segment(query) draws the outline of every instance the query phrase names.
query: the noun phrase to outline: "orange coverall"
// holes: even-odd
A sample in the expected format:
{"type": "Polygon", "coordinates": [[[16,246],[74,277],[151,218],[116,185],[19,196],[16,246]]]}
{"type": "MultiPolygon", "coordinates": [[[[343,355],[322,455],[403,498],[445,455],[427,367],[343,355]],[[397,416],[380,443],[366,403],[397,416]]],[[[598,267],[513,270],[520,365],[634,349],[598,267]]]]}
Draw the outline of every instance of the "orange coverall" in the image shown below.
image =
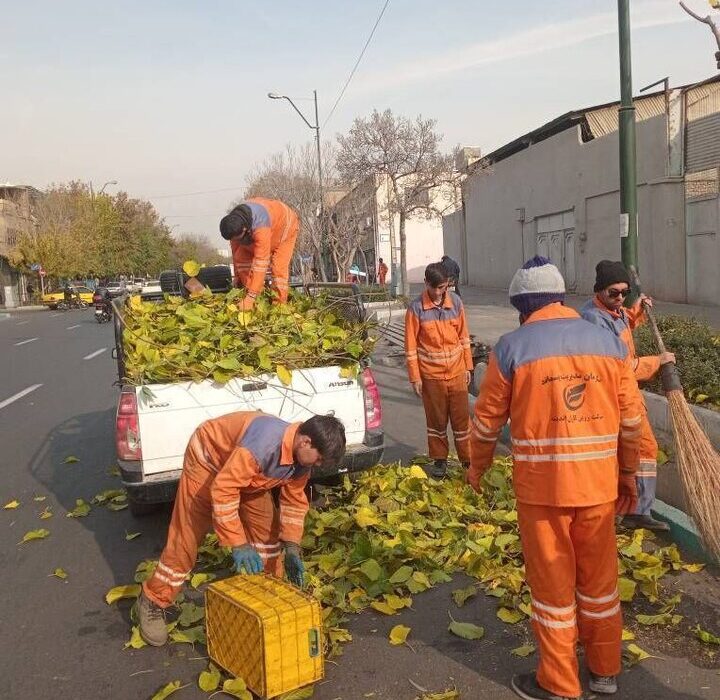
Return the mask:
{"type": "Polygon", "coordinates": [[[264,561],[265,572],[282,576],[281,542],[300,542],[308,506],[305,490],[310,470],[294,465],[293,442],[300,423],[290,424],[275,417],[256,412],[237,412],[206,421],[193,434],[186,450],[183,468],[169,528],[167,542],[155,571],[143,584],[144,594],[163,609],[172,604],[196,562],[198,548],[211,528],[216,532],[220,545],[231,548],[250,543],[264,561]],[[280,509],[276,509],[271,490],[279,486],[280,509]]]}
{"type": "MultiPolygon", "coordinates": [[[[581,314],[584,319],[611,331],[625,343],[632,358],[634,373],[637,381],[646,381],[652,378],[660,368],[660,362],[658,356],[637,357],[632,331],[646,321],[644,310],[639,300],[631,309],[622,308],[616,312],[609,309],[595,296],[582,307],[581,314]]],[[[638,499],[635,514],[648,515],[655,500],[657,480],[657,459],[658,445],[644,409],[641,431],[640,452],[640,464],[637,474],[638,499]]]]}
{"type": "Polygon", "coordinates": [[[539,647],[538,684],[558,696],[573,697],[581,695],[575,646],[578,636],[585,649],[587,665],[592,672],[606,677],[620,672],[622,619],[617,583],[618,569],[614,519],[618,487],[618,448],[623,458],[624,479],[634,486],[632,472],[638,468],[642,404],[627,350],[616,337],[583,321],[575,311],[554,302],[533,313],[520,328],[502,337],[493,350],[475,407],[471,443],[473,457],[467,480],[478,490],[482,475],[491,464],[497,438],[509,417],[514,466],[513,477],[527,580],[531,591],[532,625],[539,647]]]}
{"type": "Polygon", "coordinates": [[[440,307],[435,305],[425,291],[408,306],[405,319],[405,346],[408,374],[411,383],[422,381],[422,396],[426,417],[429,455],[431,459],[447,459],[449,447],[447,433],[448,419],[451,424],[459,460],[463,462],[470,462],[470,435],[468,393],[466,372],[473,370],[469,336],[463,304],[460,298],[452,292],[447,292],[440,307]]]}
{"type": "Polygon", "coordinates": [[[378,271],[378,281],[380,285],[386,285],[386,278],[388,270],[388,265],[383,262],[379,264],[378,271]]]}
{"type": "Polygon", "coordinates": [[[287,205],[281,201],[261,198],[253,198],[244,202],[251,210],[253,218],[252,231],[252,243],[247,245],[231,239],[234,269],[238,285],[246,288],[249,296],[254,298],[263,290],[268,266],[271,270],[273,285],[281,302],[287,301],[289,284],[289,268],[294,250],[299,226],[297,214],[287,205]]]}

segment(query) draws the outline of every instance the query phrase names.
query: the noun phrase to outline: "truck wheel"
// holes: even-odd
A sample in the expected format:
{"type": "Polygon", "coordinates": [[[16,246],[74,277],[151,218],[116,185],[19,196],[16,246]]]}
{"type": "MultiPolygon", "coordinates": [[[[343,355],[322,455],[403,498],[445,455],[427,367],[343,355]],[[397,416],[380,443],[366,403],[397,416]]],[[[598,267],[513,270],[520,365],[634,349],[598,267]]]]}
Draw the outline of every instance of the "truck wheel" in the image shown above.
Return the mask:
{"type": "Polygon", "coordinates": [[[155,513],[161,508],[162,504],[148,503],[138,502],[128,498],[129,509],[132,515],[136,517],[143,517],[155,513]]]}

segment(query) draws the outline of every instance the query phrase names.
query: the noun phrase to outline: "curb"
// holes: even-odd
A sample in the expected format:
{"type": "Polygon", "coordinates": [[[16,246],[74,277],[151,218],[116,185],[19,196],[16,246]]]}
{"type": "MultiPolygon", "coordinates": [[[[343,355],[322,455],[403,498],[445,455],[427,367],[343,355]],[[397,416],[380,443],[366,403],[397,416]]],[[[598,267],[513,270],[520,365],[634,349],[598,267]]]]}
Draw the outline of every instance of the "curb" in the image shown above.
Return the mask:
{"type": "Polygon", "coordinates": [[[684,512],[656,498],[652,510],[652,515],[657,519],[668,523],[672,539],[682,548],[708,563],[716,563],[714,559],[705,549],[700,535],[692,519],[684,512]]]}
{"type": "Polygon", "coordinates": [[[22,306],[10,308],[7,308],[0,312],[0,314],[3,313],[11,314],[16,313],[37,312],[47,310],[48,307],[40,305],[34,305],[32,306],[22,306]]]}

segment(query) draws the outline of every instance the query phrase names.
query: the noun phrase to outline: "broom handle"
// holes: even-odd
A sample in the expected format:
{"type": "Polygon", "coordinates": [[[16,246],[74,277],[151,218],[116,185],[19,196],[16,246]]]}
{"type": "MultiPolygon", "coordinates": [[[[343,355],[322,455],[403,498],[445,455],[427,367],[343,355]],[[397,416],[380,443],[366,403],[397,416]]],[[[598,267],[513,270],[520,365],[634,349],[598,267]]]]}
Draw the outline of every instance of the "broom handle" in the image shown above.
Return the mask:
{"type": "MultiPolygon", "coordinates": [[[[657,323],[652,310],[648,304],[642,303],[647,317],[656,343],[661,354],[666,353],[666,348],[658,328],[657,323]]],[[[634,266],[630,264],[629,268],[630,274],[634,284],[640,293],[641,290],[641,285],[638,273],[634,266]]]]}

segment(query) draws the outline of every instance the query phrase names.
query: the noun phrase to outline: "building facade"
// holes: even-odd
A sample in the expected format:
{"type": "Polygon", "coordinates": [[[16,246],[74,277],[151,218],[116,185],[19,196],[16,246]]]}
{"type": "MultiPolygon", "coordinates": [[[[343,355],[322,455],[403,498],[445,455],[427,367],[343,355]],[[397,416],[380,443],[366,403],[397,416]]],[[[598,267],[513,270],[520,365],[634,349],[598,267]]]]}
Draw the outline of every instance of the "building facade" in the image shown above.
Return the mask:
{"type": "MultiPolygon", "coordinates": [[[[533,254],[549,256],[564,274],[569,290],[581,294],[592,294],[596,263],[602,259],[620,259],[620,232],[618,103],[613,103],[566,114],[500,148],[470,167],[462,188],[462,209],[443,219],[444,252],[459,260],[466,283],[488,288],[507,288],[516,269],[533,254]]],[[[683,303],[720,304],[720,202],[718,185],[720,169],[720,82],[716,79],[702,84],[649,95],[635,99],[637,126],[639,264],[645,288],[660,299],[683,303]]]]}

